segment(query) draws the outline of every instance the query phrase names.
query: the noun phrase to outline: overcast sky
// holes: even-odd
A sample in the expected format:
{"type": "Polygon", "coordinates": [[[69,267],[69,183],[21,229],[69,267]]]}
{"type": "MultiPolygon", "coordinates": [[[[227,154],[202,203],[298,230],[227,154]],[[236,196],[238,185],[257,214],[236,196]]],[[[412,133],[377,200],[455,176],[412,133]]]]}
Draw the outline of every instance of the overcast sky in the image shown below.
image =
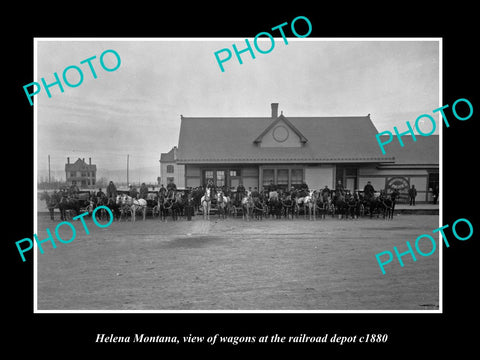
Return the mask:
{"type": "MultiPolygon", "coordinates": [[[[274,49],[268,55],[255,52],[256,58],[252,59],[248,52],[242,54],[243,64],[239,64],[234,55],[224,64],[225,72],[221,72],[213,53],[223,48],[232,49],[232,42],[240,49],[244,48],[244,38],[230,39],[193,41],[169,40],[86,41],[49,40],[39,39],[37,44],[37,79],[38,83],[43,76],[48,84],[54,81],[53,73],[57,72],[60,78],[65,67],[76,64],[83,70],[84,80],[80,86],[73,88],[64,85],[64,94],[55,86],[50,89],[52,97],[48,98],[44,89],[34,99],[37,109],[37,158],[39,175],[45,175],[48,165],[47,158],[50,154],[52,171],[63,172],[67,156],[73,161],[79,158],[92,159],[99,171],[123,169],[130,154],[130,169],[145,168],[136,175],[141,181],[153,182],[159,174],[160,152],[167,152],[179,142],[180,114],[187,116],[271,116],[270,104],[277,101],[285,116],[364,116],[369,113],[378,131],[406,128],[405,121],[414,122],[417,117],[439,107],[439,41],[330,41],[308,38],[304,41],[288,38],[289,44],[285,45],[282,38],[277,39],[274,49]],[[115,50],[121,56],[121,65],[115,72],[105,72],[99,64],[100,54],[109,48],[115,50]],[[92,61],[98,78],[94,80],[87,64],[79,62],[95,55],[98,57],[92,61]]],[[[112,54],[106,54],[105,61],[108,67],[114,66],[116,61],[112,54]]],[[[67,73],[72,84],[77,81],[73,70],[67,73]]],[[[269,39],[260,47],[268,49],[269,39]]],[[[432,128],[425,126],[425,133],[432,128]]]]}

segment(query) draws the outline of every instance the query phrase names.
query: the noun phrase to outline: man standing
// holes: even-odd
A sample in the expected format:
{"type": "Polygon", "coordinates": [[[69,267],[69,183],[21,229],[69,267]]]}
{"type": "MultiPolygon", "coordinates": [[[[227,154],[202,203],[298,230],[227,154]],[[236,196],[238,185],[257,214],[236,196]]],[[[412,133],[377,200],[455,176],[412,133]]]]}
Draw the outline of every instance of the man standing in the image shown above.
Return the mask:
{"type": "Polygon", "coordinates": [[[99,188],[99,190],[96,195],[96,196],[98,199],[102,199],[106,196],[105,195],[101,188],[99,188]]]}
{"type": "Polygon", "coordinates": [[[188,221],[191,221],[192,216],[194,216],[194,209],[193,192],[187,191],[187,196],[185,208],[185,214],[187,218],[188,221]]]}
{"type": "Polygon", "coordinates": [[[74,198],[78,198],[79,189],[76,184],[76,181],[72,181],[72,184],[69,189],[69,195],[74,198]]]}
{"type": "Polygon", "coordinates": [[[408,192],[410,201],[409,202],[410,206],[415,206],[415,198],[417,194],[417,189],[416,191],[415,185],[412,185],[408,192]]]}
{"type": "Polygon", "coordinates": [[[325,199],[331,196],[331,191],[328,187],[328,185],[325,185],[324,189],[322,189],[321,193],[322,199],[325,199]]]}
{"type": "Polygon", "coordinates": [[[113,199],[115,200],[117,196],[117,191],[116,187],[113,182],[114,181],[110,181],[109,185],[107,187],[107,198],[109,199],[113,199]]]}
{"type": "Polygon", "coordinates": [[[139,199],[140,198],[145,199],[146,201],[148,194],[148,188],[145,183],[142,183],[140,189],[139,199]]]}
{"type": "Polygon", "coordinates": [[[372,186],[370,181],[368,181],[364,188],[364,196],[366,200],[371,199],[374,195],[375,190],[374,190],[373,186],[372,186]]]}
{"type": "Polygon", "coordinates": [[[242,182],[241,181],[237,187],[237,193],[241,194],[243,196],[245,193],[245,187],[244,187],[242,182]]]}
{"type": "Polygon", "coordinates": [[[129,196],[135,199],[137,198],[138,192],[136,188],[130,184],[129,185],[129,196]]]}
{"type": "Polygon", "coordinates": [[[166,193],[167,190],[165,188],[163,184],[161,184],[161,186],[158,192],[160,196],[163,196],[164,197],[166,193]]]}
{"type": "Polygon", "coordinates": [[[344,195],[345,191],[341,180],[338,180],[337,183],[335,191],[338,198],[341,194],[342,197],[344,195]]]}

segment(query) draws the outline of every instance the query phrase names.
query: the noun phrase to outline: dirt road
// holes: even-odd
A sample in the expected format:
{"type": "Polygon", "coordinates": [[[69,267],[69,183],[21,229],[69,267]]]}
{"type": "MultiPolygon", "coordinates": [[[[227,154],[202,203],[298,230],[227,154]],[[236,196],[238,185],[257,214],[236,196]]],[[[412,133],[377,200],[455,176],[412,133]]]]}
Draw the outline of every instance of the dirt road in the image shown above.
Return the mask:
{"type": "MultiPolygon", "coordinates": [[[[106,229],[97,228],[89,218],[86,222],[91,234],[86,236],[80,222],[74,221],[78,237],[70,244],[57,243],[56,249],[45,243],[45,254],[38,254],[38,310],[311,310],[437,310],[439,302],[439,273],[438,250],[429,257],[418,256],[415,263],[408,255],[404,257],[405,267],[401,267],[396,259],[385,267],[386,275],[382,275],[374,254],[387,250],[393,251],[393,246],[406,250],[405,240],[409,240],[413,245],[417,237],[438,227],[438,216],[422,215],[398,215],[391,221],[376,219],[344,220],[332,219],[312,221],[300,219],[292,221],[282,220],[244,221],[240,219],[179,221],[166,223],[151,219],[144,222],[115,222],[106,229]]],[[[38,234],[40,239],[46,238],[45,227],[53,230],[57,224],[44,215],[38,215],[38,234]]],[[[66,239],[70,238],[68,227],[63,227],[66,239]]]]}

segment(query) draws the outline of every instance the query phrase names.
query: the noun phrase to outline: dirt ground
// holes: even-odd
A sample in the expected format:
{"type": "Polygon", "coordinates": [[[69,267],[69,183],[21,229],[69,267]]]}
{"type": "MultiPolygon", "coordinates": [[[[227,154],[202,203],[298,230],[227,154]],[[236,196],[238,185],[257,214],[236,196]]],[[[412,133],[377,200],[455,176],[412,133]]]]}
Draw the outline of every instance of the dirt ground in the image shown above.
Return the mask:
{"type": "MultiPolygon", "coordinates": [[[[377,253],[398,247],[400,252],[407,250],[405,241],[409,240],[413,247],[416,238],[439,227],[438,216],[424,215],[397,215],[390,221],[375,219],[343,220],[331,219],[312,221],[302,219],[282,220],[244,221],[240,218],[222,220],[212,217],[209,222],[197,217],[192,221],[162,222],[155,218],[134,222],[116,222],[104,229],[95,226],[90,218],[85,221],[91,234],[86,235],[80,222],[73,221],[78,235],[72,243],[64,244],[57,241],[57,248],[53,249],[49,242],[44,244],[45,254],[38,253],[38,310],[437,310],[439,303],[439,250],[429,257],[418,256],[415,263],[409,254],[403,257],[406,266],[401,267],[396,259],[385,266],[386,274],[382,274],[375,257],[377,253]]],[[[44,214],[38,214],[38,239],[45,239],[47,226],[53,232],[58,221],[53,222],[44,214]]],[[[72,237],[68,226],[61,226],[59,233],[65,239],[72,237]]],[[[421,242],[420,247],[426,253],[431,250],[431,245],[421,242]]]]}

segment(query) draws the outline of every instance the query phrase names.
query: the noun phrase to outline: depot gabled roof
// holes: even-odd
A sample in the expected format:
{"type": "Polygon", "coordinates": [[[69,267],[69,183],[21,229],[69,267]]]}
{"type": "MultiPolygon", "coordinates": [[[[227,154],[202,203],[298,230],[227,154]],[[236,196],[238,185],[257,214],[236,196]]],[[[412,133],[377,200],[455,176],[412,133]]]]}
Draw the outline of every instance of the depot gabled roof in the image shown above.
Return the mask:
{"type": "MultiPolygon", "coordinates": [[[[381,168],[404,167],[438,168],[439,166],[440,147],[438,135],[425,136],[417,135],[415,137],[415,142],[411,135],[405,135],[401,137],[404,146],[402,147],[396,136],[392,135],[392,141],[383,145],[387,156],[392,156],[396,159],[394,164],[382,164],[381,168]]],[[[387,142],[389,137],[390,136],[385,135],[380,137],[381,142],[387,142]]]]}
{"type": "Polygon", "coordinates": [[[177,159],[179,164],[220,163],[301,163],[378,162],[393,162],[395,157],[383,155],[375,137],[377,131],[369,116],[321,117],[288,117],[281,115],[276,118],[264,117],[181,117],[181,123],[177,159]],[[294,147],[266,147],[261,144],[263,138],[281,119],[298,137],[302,146],[294,147]]]}
{"type": "Polygon", "coordinates": [[[299,138],[301,143],[305,143],[308,141],[304,135],[285,117],[282,114],[273,121],[271,123],[253,142],[257,144],[260,143],[265,135],[279,123],[282,122],[286,124],[299,138]]]}

